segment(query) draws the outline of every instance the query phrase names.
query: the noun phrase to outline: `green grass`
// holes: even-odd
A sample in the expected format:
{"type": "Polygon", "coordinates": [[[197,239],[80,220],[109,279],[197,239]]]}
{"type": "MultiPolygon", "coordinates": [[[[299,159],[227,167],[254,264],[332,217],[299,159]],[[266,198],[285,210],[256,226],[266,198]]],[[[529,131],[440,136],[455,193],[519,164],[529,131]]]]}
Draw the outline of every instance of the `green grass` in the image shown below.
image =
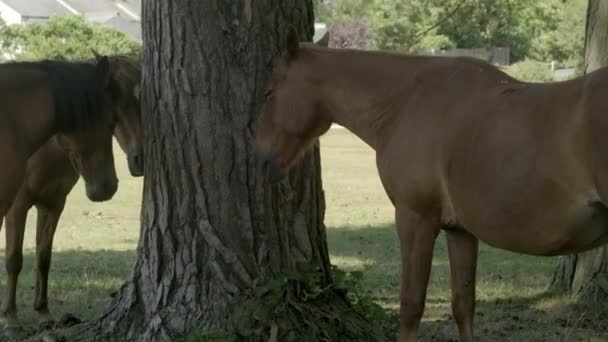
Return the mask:
{"type": "MultiPolygon", "coordinates": [[[[398,240],[393,223],[393,210],[378,179],[373,151],[345,130],[333,130],[322,138],[323,177],[327,203],[326,224],[332,263],[344,270],[364,270],[363,290],[391,313],[395,332],[397,329],[400,260],[398,240]]],[[[88,202],[80,183],[71,194],[57,232],[49,286],[50,308],[57,317],[69,312],[83,319],[89,319],[102,310],[131,270],[139,233],[139,210],[141,198],[142,180],[129,177],[125,162],[119,159],[117,166],[121,182],[119,191],[112,201],[99,204],[88,202]]],[[[591,307],[577,306],[566,298],[545,291],[558,259],[526,256],[491,248],[482,244],[480,252],[477,289],[478,297],[475,332],[481,341],[608,341],[608,304],[591,307]]],[[[427,307],[421,329],[422,341],[453,341],[455,327],[450,312],[449,267],[444,237],[440,236],[437,242],[427,300],[427,307]]],[[[20,316],[27,332],[36,330],[37,318],[32,308],[33,296],[33,268],[34,216],[32,211],[28,223],[25,246],[25,265],[20,278],[18,300],[20,316]]],[[[0,282],[4,292],[6,277],[2,276],[0,282]]],[[[4,234],[0,234],[0,246],[4,247],[4,234]]]]}

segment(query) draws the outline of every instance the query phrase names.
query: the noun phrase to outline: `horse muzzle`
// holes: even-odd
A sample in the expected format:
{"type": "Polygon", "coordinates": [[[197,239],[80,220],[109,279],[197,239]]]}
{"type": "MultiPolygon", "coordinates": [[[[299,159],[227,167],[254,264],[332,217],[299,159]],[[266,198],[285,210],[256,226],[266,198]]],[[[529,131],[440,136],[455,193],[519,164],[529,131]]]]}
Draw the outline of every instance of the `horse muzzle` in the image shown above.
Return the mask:
{"type": "Polygon", "coordinates": [[[258,153],[258,166],[261,171],[270,184],[275,184],[281,181],[285,177],[287,173],[282,169],[276,161],[272,154],[266,153],[258,153]]]}
{"type": "Polygon", "coordinates": [[[91,201],[96,202],[100,202],[110,200],[116,192],[118,188],[118,180],[106,178],[100,181],[92,182],[87,182],[85,186],[87,196],[91,201]]]}
{"type": "Polygon", "coordinates": [[[129,171],[132,176],[135,177],[140,177],[144,175],[144,164],[143,155],[140,151],[139,153],[130,153],[127,158],[129,171]]]}

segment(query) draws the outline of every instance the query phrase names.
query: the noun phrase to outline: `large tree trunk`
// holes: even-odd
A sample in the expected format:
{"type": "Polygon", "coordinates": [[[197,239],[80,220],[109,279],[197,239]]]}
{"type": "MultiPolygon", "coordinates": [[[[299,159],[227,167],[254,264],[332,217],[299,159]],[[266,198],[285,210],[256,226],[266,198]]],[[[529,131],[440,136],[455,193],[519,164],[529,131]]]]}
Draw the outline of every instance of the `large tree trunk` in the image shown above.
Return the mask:
{"type": "MultiPolygon", "coordinates": [[[[608,245],[594,250],[576,255],[563,257],[554,275],[552,285],[556,289],[568,291],[581,300],[596,301],[608,298],[608,245]]],[[[588,73],[608,64],[608,0],[589,0],[587,14],[584,73],[588,73]]]]}
{"type": "Polygon", "coordinates": [[[288,25],[293,24],[305,38],[313,35],[313,9],[311,0],[251,0],[227,1],[145,0],[143,4],[143,102],[146,162],[141,231],[137,260],[129,279],[100,317],[63,332],[70,341],[165,341],[195,331],[219,331],[243,340],[309,340],[320,340],[325,333],[333,340],[355,340],[371,331],[360,315],[353,312],[343,294],[331,287],[331,275],[324,224],[324,197],[321,183],[318,145],[280,185],[270,187],[256,169],[251,126],[260,104],[273,60],[282,48],[288,25]],[[315,271],[293,273],[299,263],[317,266],[315,271]],[[292,272],[290,277],[278,277],[288,271],[292,272]]]}

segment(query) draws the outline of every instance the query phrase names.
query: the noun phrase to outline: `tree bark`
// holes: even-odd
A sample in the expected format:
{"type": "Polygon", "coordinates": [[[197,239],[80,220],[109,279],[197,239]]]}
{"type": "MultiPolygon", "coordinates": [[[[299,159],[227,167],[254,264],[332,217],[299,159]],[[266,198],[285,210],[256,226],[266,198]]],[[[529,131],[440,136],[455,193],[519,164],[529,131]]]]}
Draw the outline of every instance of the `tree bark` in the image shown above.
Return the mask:
{"type": "Polygon", "coordinates": [[[338,337],[354,340],[374,330],[352,309],[342,292],[332,289],[330,265],[323,222],[325,206],[321,178],[318,144],[281,184],[271,187],[257,171],[253,147],[252,124],[263,98],[264,86],[270,75],[273,60],[284,46],[288,25],[294,25],[305,39],[314,35],[312,0],[247,0],[231,1],[145,0],[143,4],[143,81],[142,85],[146,164],[138,257],[130,278],[98,318],[61,332],[70,341],[165,341],[197,331],[203,334],[214,331],[244,340],[301,340],[307,334],[316,341],[326,334],[319,321],[329,322],[338,337]],[[305,287],[295,277],[279,277],[295,270],[299,263],[314,265],[319,286],[305,287]],[[313,300],[310,295],[324,286],[329,289],[313,300]]]}
{"type": "MultiPolygon", "coordinates": [[[[608,298],[608,245],[588,252],[562,257],[560,263],[553,276],[552,288],[569,292],[580,300],[595,302],[608,298]]],[[[587,10],[586,29],[584,74],[589,73],[608,64],[608,2],[604,0],[589,0],[587,10]]]]}

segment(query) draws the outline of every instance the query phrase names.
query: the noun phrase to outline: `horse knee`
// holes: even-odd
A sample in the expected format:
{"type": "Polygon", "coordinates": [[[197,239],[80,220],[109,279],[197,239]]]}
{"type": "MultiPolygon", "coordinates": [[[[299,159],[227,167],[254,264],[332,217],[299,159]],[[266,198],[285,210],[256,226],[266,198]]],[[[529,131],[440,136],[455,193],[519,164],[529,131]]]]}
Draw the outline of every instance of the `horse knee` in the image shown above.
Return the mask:
{"type": "Polygon", "coordinates": [[[400,310],[401,320],[406,326],[417,325],[421,319],[424,313],[425,305],[424,300],[420,300],[406,299],[401,301],[401,306],[400,310]]]}
{"type": "Polygon", "coordinates": [[[6,258],[6,270],[8,274],[17,274],[21,271],[22,267],[23,260],[22,253],[18,252],[14,252],[16,253],[9,253],[6,258]]]}

